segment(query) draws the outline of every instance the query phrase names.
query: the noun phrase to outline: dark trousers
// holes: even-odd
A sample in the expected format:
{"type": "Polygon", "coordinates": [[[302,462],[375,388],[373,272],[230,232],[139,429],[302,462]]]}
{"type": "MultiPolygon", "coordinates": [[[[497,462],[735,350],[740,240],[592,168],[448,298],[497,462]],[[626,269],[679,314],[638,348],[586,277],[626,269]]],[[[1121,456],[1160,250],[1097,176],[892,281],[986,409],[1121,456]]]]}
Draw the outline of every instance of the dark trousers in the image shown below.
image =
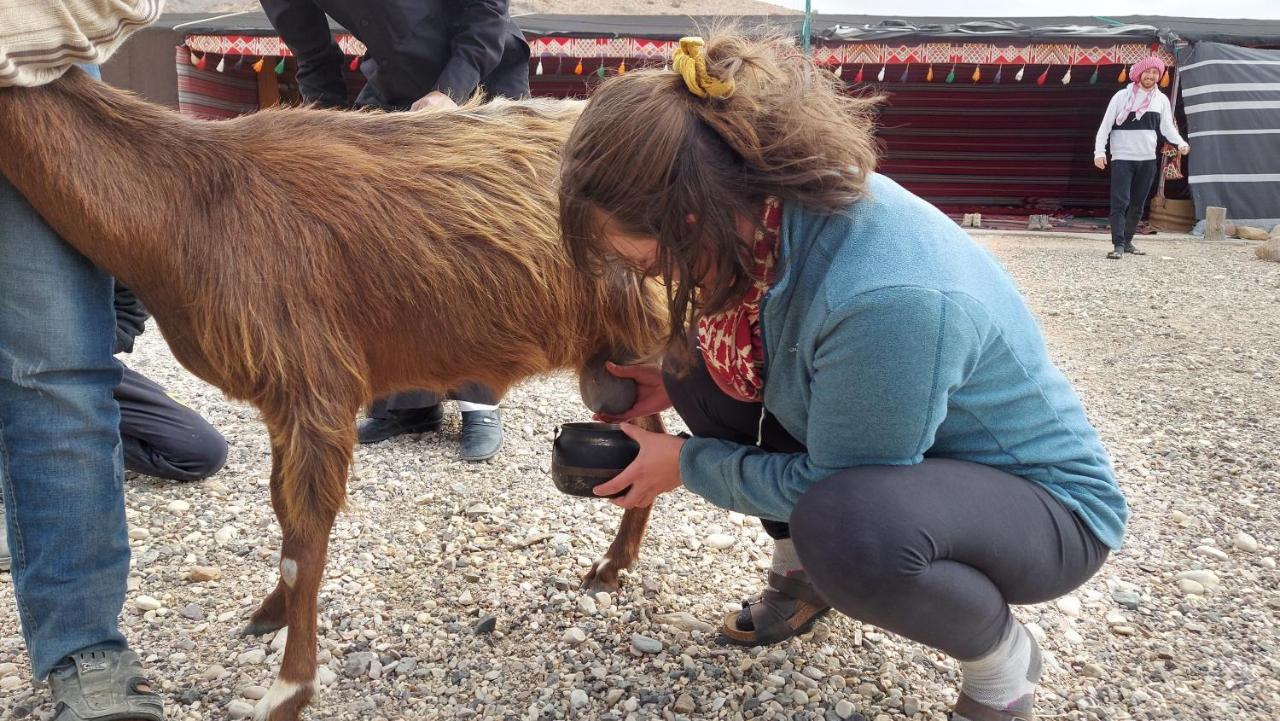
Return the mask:
{"type": "MultiPolygon", "coordinates": [[[[442,400],[441,394],[431,391],[417,390],[397,393],[374,401],[368,409],[367,416],[371,418],[388,418],[392,413],[411,414],[423,412],[439,404],[442,400]]],[[[496,393],[485,385],[474,382],[468,382],[446,394],[449,399],[480,404],[497,405],[500,399],[496,393]]]]}
{"type": "MultiPolygon", "coordinates": [[[[1044,602],[1070,592],[1092,576],[1104,562],[1109,551],[1076,515],[1036,484],[994,468],[951,459],[930,458],[914,466],[864,466],[838,472],[815,485],[801,497],[787,524],[775,524],[770,532],[790,530],[801,562],[815,587],[834,608],[847,615],[943,651],[962,661],[981,657],[996,646],[1012,619],[1008,605],[1044,602]]],[[[693,434],[753,445],[780,452],[805,451],[760,405],[733,400],[720,391],[698,359],[684,378],[665,373],[666,391],[693,434]]]]}
{"type": "Polygon", "coordinates": [[[1157,161],[1154,159],[1147,161],[1112,160],[1110,165],[1111,171],[1110,202],[1110,225],[1113,245],[1122,246],[1131,243],[1142,215],[1157,172],[1157,161]]]}
{"type": "Polygon", "coordinates": [[[122,381],[114,393],[120,408],[120,432],[126,468],[131,471],[175,481],[192,481],[205,479],[220,470],[226,461],[228,447],[225,438],[197,413],[170,398],[161,386],[137,372],[125,367],[122,381]]]}

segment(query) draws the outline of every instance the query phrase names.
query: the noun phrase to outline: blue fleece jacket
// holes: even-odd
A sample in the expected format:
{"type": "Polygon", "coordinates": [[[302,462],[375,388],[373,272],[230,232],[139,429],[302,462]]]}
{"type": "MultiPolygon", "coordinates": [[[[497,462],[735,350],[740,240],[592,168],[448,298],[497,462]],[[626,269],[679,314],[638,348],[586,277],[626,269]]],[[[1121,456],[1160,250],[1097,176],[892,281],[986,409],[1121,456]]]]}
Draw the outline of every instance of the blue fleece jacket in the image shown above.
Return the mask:
{"type": "Polygon", "coordinates": [[[1119,548],[1129,512],[1107,454],[1069,382],[1049,359],[1041,332],[1009,275],[992,257],[940,211],[881,175],[871,176],[867,195],[842,215],[820,215],[791,202],[784,209],[780,275],[763,302],[761,321],[766,356],[764,406],[808,451],[787,455],[711,438],[689,438],[681,451],[680,468],[685,486],[718,506],[765,518],[787,520],[798,499],[811,486],[841,470],[864,465],[913,465],[928,457],[954,458],[992,466],[1039,484],[1076,514],[1109,548],[1119,548]]]}

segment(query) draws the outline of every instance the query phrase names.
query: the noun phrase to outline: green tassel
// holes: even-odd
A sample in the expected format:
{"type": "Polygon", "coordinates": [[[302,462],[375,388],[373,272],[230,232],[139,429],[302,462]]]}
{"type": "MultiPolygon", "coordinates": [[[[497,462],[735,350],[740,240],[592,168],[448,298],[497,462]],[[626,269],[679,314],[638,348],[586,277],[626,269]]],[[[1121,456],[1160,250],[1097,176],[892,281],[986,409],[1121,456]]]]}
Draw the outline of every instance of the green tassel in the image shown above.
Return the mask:
{"type": "Polygon", "coordinates": [[[1095,66],[1095,70],[1091,76],[1089,83],[1093,85],[1097,83],[1099,75],[1098,68],[1099,67],[1095,66]]]}
{"type": "Polygon", "coordinates": [[[274,68],[274,72],[278,75],[283,73],[285,69],[285,58],[281,56],[281,58],[274,68]]]}
{"type": "Polygon", "coordinates": [[[946,83],[953,83],[956,75],[954,65],[945,80],[946,83]]]}
{"type": "Polygon", "coordinates": [[[597,69],[596,73],[598,77],[604,79],[606,72],[606,68],[602,63],[598,69],[597,69]]]}

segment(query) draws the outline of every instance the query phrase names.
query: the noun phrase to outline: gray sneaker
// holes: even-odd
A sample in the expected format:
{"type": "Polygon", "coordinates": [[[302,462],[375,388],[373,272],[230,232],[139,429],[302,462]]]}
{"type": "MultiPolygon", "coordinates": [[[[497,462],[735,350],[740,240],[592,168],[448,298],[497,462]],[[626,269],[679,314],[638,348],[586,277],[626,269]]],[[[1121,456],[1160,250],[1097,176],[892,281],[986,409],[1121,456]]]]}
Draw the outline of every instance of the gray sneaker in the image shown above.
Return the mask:
{"type": "Polygon", "coordinates": [[[136,653],[126,648],[79,652],[68,657],[50,672],[48,681],[56,707],[52,721],[112,721],[127,719],[131,721],[164,721],[163,704],[160,696],[153,691],[136,653]]]}

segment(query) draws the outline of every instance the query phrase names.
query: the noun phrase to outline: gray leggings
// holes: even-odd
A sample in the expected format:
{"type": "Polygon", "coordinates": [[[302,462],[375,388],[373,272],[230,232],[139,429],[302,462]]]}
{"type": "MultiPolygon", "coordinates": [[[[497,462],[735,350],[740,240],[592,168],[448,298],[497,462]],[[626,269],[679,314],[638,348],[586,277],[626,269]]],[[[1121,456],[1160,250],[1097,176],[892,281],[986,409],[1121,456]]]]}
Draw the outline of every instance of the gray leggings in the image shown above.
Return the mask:
{"type": "MultiPolygon", "coordinates": [[[[1068,593],[1093,576],[1107,558],[1108,550],[1078,517],[1036,484],[992,467],[944,458],[929,458],[915,466],[865,466],[839,472],[816,484],[801,497],[790,518],[789,531],[803,566],[819,593],[839,612],[966,660],[977,658],[994,648],[1011,619],[1009,604],[1040,603],[1068,593]]],[[[663,377],[669,397],[693,434],[754,445],[760,432],[763,448],[783,453],[804,450],[770,415],[761,423],[762,405],[735,401],[720,391],[698,360],[683,378],[669,372],[663,377]]],[[[765,528],[773,538],[786,538],[788,524],[771,522],[765,528]]]]}

